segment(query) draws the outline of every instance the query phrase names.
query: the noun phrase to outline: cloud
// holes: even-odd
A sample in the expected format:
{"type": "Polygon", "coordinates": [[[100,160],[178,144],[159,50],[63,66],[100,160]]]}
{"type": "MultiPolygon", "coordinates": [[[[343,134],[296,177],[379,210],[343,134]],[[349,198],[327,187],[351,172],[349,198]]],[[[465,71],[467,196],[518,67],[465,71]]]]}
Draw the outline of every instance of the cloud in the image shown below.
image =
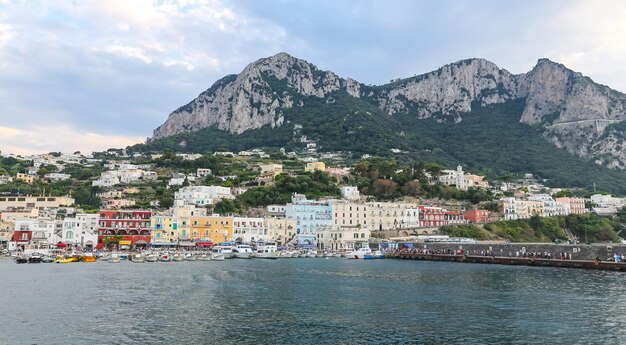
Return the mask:
{"type": "Polygon", "coordinates": [[[77,150],[83,152],[103,151],[112,148],[121,148],[141,142],[146,139],[141,137],[137,137],[113,135],[105,135],[97,133],[83,131],[68,125],[59,125],[57,126],[35,126],[23,129],[7,127],[0,127],[0,147],[4,153],[12,153],[25,155],[58,151],[64,152],[77,150]]]}

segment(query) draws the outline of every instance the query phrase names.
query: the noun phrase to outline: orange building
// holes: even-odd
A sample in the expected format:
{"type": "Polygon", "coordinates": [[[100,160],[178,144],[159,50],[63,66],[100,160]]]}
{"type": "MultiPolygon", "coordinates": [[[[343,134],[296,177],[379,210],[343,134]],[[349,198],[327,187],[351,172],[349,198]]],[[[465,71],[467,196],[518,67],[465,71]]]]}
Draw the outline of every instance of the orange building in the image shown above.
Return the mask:
{"type": "Polygon", "coordinates": [[[489,211],[485,210],[466,210],[468,211],[464,211],[464,218],[470,222],[471,223],[485,223],[488,221],[489,215],[489,211]]]}

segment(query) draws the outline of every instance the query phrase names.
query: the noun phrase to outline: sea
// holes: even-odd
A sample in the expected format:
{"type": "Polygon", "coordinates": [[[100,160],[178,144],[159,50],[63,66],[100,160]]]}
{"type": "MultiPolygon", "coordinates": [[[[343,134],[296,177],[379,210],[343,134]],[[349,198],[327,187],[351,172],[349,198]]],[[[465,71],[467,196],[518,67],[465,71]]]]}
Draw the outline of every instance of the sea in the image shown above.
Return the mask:
{"type": "Polygon", "coordinates": [[[196,262],[121,263],[17,264],[6,257],[0,260],[0,344],[615,344],[626,343],[626,277],[624,273],[568,269],[394,260],[390,259],[365,261],[334,258],[261,259],[196,262]]]}

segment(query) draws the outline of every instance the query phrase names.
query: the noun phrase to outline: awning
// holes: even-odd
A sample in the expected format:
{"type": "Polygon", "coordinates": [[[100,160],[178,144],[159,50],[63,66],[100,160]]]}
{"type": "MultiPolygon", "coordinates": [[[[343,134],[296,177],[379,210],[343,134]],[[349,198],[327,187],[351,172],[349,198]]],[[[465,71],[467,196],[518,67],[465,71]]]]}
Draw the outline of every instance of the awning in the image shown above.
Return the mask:
{"type": "Polygon", "coordinates": [[[154,242],[150,244],[153,246],[174,246],[178,245],[176,243],[164,242],[154,242]]]}
{"type": "Polygon", "coordinates": [[[60,248],[64,248],[67,247],[67,244],[66,244],[62,242],[58,242],[56,245],[56,247],[60,248]]]}
{"type": "Polygon", "coordinates": [[[182,246],[194,246],[196,245],[192,242],[188,241],[182,241],[177,245],[182,246]]]}
{"type": "Polygon", "coordinates": [[[210,242],[196,242],[196,246],[201,247],[210,247],[214,245],[214,243],[210,242]]]}
{"type": "Polygon", "coordinates": [[[145,245],[148,243],[144,240],[139,240],[134,243],[137,245],[145,245]]]}
{"type": "Polygon", "coordinates": [[[120,245],[131,245],[132,243],[132,241],[128,240],[121,240],[117,243],[120,245]]]}

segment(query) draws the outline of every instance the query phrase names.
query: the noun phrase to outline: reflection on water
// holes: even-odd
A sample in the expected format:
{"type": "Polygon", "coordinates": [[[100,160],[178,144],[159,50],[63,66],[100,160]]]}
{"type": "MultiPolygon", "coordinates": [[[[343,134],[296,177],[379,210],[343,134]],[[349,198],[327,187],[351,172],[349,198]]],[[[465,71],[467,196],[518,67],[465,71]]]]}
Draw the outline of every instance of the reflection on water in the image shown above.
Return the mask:
{"type": "Polygon", "coordinates": [[[621,343],[625,338],[626,300],[623,295],[624,274],[567,269],[384,260],[370,262],[340,259],[230,260],[222,262],[120,263],[30,264],[18,265],[7,259],[0,259],[0,324],[5,331],[0,334],[0,344],[121,344],[165,343],[278,344],[309,343],[348,344],[374,343],[381,344],[416,343],[621,343]]]}

